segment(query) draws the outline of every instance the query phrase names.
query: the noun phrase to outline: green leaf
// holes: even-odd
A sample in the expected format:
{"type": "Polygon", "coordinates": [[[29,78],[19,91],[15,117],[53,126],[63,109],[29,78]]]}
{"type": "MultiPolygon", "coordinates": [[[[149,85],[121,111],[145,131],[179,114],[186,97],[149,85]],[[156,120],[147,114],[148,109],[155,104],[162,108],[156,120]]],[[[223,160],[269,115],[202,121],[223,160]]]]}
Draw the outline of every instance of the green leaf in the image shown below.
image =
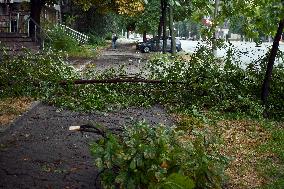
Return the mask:
{"type": "Polygon", "coordinates": [[[133,159],[130,164],[130,168],[134,170],[135,168],[136,170],[136,161],[137,160],[133,159]]]}
{"type": "Polygon", "coordinates": [[[177,6],[181,6],[181,4],[177,1],[175,1],[175,5],[177,6]]]}

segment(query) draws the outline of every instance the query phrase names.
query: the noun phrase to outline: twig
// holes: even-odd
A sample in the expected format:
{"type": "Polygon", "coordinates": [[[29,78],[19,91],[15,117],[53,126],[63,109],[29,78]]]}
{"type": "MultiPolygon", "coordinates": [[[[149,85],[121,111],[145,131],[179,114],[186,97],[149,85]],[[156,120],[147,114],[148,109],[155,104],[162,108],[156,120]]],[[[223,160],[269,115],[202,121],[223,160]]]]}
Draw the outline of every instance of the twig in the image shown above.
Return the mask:
{"type": "Polygon", "coordinates": [[[115,128],[111,129],[109,128],[103,129],[99,129],[97,125],[89,124],[84,124],[86,125],[74,126],[70,126],[69,129],[71,131],[89,132],[94,133],[100,135],[104,138],[107,138],[107,134],[108,134],[110,130],[120,132],[124,131],[120,128],[115,128]]]}

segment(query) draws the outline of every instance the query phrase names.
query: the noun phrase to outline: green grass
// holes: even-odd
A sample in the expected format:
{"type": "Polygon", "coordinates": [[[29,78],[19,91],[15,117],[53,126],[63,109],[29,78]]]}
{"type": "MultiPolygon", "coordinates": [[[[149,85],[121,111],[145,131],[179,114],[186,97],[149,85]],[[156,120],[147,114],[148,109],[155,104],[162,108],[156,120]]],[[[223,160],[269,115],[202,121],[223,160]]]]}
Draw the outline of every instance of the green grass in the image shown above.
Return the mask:
{"type": "Polygon", "coordinates": [[[94,47],[91,45],[83,45],[79,46],[75,47],[77,48],[73,48],[68,51],[65,52],[67,53],[69,57],[84,58],[95,58],[97,54],[95,47],[94,47]]]}

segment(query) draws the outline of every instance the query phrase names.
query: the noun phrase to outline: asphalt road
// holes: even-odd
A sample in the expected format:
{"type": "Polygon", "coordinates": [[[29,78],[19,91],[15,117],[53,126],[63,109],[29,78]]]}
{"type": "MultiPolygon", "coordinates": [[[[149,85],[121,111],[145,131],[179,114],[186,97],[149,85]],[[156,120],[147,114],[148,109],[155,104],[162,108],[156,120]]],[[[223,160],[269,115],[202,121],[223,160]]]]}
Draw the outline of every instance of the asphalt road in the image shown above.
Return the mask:
{"type": "MultiPolygon", "coordinates": [[[[245,65],[254,61],[260,58],[266,54],[271,47],[273,43],[263,43],[258,47],[256,47],[256,44],[252,42],[244,42],[234,41],[232,42],[231,42],[236,53],[235,54],[235,58],[240,58],[238,59],[242,62],[242,66],[246,67],[245,66],[245,65]]],[[[193,53],[196,49],[197,49],[198,45],[206,45],[206,44],[200,41],[181,40],[182,48],[185,52],[193,53]]],[[[226,48],[218,49],[217,51],[217,55],[218,57],[222,57],[226,56],[226,52],[228,51],[228,47],[226,48]]],[[[284,52],[284,44],[282,43],[281,42],[279,47],[282,52],[284,52]]],[[[277,60],[276,62],[278,63],[283,62],[282,60],[277,60]]],[[[226,46],[229,43],[225,43],[226,46]]]]}

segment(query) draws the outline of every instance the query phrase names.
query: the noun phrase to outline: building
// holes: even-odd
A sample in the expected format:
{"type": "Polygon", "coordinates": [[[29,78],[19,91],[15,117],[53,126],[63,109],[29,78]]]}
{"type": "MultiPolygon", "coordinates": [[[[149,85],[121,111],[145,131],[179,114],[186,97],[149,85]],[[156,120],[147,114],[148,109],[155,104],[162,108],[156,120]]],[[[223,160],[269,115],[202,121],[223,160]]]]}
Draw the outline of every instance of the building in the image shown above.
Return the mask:
{"type": "Polygon", "coordinates": [[[42,7],[39,15],[40,23],[36,23],[35,20],[30,18],[31,12],[31,4],[30,0],[0,0],[0,52],[2,51],[1,48],[5,47],[5,51],[12,55],[16,54],[21,52],[23,48],[27,48],[34,51],[37,51],[44,48],[45,34],[43,26],[47,23],[56,24],[60,22],[61,16],[60,6],[56,5],[46,5],[42,7]]]}
{"type": "MultiPolygon", "coordinates": [[[[24,33],[28,33],[29,27],[29,23],[28,25],[30,13],[30,0],[0,0],[0,32],[24,33]]],[[[41,20],[44,22],[50,22],[55,24],[61,21],[61,14],[60,7],[61,6],[57,5],[49,6],[51,5],[47,5],[43,7],[41,14],[41,20]]]]}

